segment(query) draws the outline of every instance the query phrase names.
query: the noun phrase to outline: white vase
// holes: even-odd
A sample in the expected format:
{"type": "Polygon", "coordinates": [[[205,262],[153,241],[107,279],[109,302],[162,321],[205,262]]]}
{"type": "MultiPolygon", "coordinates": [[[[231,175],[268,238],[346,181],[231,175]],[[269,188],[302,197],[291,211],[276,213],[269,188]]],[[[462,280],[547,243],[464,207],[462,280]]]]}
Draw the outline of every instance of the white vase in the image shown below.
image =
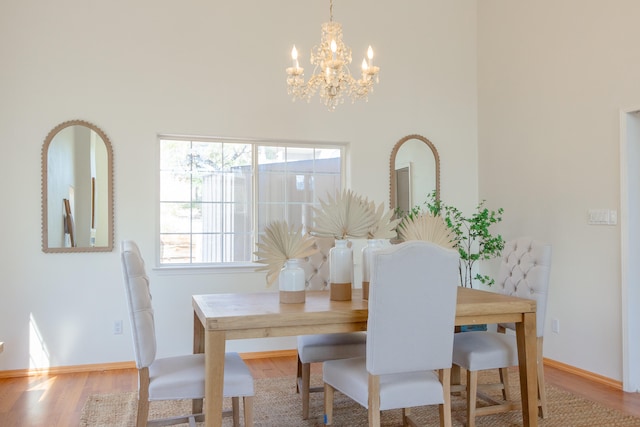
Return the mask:
{"type": "Polygon", "coordinates": [[[363,299],[368,300],[369,290],[370,277],[371,273],[372,261],[372,256],[375,251],[382,248],[384,244],[384,239],[369,239],[366,246],[362,249],[362,295],[363,299]]]}
{"type": "Polygon", "coordinates": [[[305,274],[304,270],[300,265],[300,259],[288,259],[281,270],[278,277],[281,303],[305,303],[305,274]]]}
{"type": "Polygon", "coordinates": [[[330,267],[330,299],[337,301],[346,301],[351,300],[353,277],[353,251],[348,245],[348,240],[339,239],[335,241],[335,246],[330,249],[329,257],[330,267]]]}

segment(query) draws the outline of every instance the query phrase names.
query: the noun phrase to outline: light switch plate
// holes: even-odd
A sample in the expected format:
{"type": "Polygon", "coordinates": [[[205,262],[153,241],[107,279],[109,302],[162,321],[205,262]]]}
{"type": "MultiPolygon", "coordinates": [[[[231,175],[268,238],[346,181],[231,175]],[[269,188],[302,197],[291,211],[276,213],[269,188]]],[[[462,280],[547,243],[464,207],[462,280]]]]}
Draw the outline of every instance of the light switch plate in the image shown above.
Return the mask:
{"type": "Polygon", "coordinates": [[[608,209],[588,209],[588,224],[595,225],[617,225],[617,211],[608,209]]]}

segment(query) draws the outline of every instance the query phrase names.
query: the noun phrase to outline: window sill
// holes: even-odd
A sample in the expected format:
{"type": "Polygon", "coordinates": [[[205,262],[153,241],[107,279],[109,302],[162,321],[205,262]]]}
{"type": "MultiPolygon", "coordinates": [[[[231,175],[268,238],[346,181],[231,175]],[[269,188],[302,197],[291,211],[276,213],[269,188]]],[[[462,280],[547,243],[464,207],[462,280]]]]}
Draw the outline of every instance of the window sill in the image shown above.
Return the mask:
{"type": "MultiPolygon", "coordinates": [[[[158,266],[151,269],[155,272],[161,275],[182,275],[225,274],[240,274],[255,273],[258,268],[263,266],[262,264],[254,263],[248,263],[244,264],[233,264],[235,265],[219,264],[193,265],[178,265],[158,266]]],[[[260,272],[259,273],[264,274],[264,272],[260,272]]]]}

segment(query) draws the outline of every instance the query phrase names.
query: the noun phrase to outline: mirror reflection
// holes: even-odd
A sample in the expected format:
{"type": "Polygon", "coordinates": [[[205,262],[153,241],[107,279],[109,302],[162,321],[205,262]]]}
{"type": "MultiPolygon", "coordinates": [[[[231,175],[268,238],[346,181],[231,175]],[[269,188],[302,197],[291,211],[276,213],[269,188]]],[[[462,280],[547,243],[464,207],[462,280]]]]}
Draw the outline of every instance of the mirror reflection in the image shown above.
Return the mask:
{"type": "Polygon", "coordinates": [[[425,203],[428,199],[429,194],[435,191],[436,199],[439,200],[439,181],[440,177],[439,168],[439,155],[433,143],[423,136],[417,135],[408,135],[397,142],[392,151],[390,163],[390,208],[396,210],[401,214],[408,212],[414,207],[425,203]]]}
{"type": "Polygon", "coordinates": [[[76,252],[111,251],[113,247],[112,168],[112,151],[110,142],[104,132],[91,123],[77,120],[63,123],[52,130],[44,141],[42,156],[42,210],[43,252],[76,252]]]}

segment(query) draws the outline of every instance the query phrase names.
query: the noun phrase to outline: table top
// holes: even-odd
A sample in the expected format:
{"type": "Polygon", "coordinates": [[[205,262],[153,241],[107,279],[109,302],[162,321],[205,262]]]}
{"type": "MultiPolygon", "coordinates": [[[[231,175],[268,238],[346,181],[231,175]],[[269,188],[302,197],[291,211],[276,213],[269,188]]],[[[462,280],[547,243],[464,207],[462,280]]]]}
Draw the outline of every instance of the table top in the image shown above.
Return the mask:
{"type": "MultiPolygon", "coordinates": [[[[361,289],[354,289],[351,301],[334,301],[330,300],[328,291],[307,291],[305,303],[291,304],[279,304],[279,292],[272,292],[193,295],[193,306],[195,313],[207,330],[237,331],[255,329],[296,327],[344,324],[361,324],[353,330],[366,330],[366,323],[368,315],[368,301],[362,299],[361,289]]],[[[536,302],[532,300],[508,296],[492,292],[459,287],[457,296],[456,325],[479,323],[520,322],[522,314],[536,312],[536,302]]]]}

